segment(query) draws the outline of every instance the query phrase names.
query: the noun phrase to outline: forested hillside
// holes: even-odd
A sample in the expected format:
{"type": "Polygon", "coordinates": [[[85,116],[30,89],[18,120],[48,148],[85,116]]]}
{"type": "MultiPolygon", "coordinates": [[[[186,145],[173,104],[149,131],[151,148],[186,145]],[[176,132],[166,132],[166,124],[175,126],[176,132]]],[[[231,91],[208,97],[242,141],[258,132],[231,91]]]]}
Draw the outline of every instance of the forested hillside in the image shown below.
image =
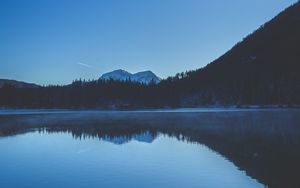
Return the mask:
{"type": "Polygon", "coordinates": [[[163,80],[158,84],[153,83],[148,85],[126,81],[102,80],[98,80],[87,82],[79,80],[75,81],[70,85],[62,86],[33,87],[25,88],[19,88],[12,84],[7,84],[0,88],[0,106],[9,107],[50,107],[56,108],[60,107],[67,108],[92,107],[177,107],[213,105],[300,105],[300,1],[281,13],[273,19],[248,36],[241,42],[235,45],[232,49],[205,67],[197,70],[178,74],[163,80]]]}

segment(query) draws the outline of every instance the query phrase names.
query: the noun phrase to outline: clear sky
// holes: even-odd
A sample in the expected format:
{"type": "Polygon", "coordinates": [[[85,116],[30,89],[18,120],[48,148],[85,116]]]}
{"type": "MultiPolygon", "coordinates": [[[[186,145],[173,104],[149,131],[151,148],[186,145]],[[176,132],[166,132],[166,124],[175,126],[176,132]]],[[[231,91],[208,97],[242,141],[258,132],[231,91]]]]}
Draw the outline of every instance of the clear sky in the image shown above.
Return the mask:
{"type": "Polygon", "coordinates": [[[159,76],[163,78],[182,71],[196,69],[204,66],[224,53],[244,37],[272,18],[281,11],[297,1],[295,0],[170,0],[0,0],[0,78],[7,78],[42,84],[66,84],[77,78],[96,79],[103,73],[117,69],[124,69],[130,72],[134,72],[146,70],[151,70],[159,76]]]}

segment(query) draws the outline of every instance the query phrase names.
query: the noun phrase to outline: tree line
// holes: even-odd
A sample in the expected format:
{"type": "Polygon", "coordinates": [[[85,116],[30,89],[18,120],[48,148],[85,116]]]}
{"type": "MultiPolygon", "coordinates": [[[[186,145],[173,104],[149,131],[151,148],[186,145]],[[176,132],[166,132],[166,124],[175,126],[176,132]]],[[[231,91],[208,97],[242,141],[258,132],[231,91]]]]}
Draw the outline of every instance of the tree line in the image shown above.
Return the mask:
{"type": "Polygon", "coordinates": [[[291,105],[300,104],[300,83],[299,79],[287,78],[269,79],[257,77],[240,76],[240,79],[231,78],[221,73],[224,71],[203,68],[195,71],[180,73],[161,81],[159,84],[151,83],[149,85],[128,81],[100,80],[85,81],[85,80],[74,80],[71,85],[58,86],[45,86],[34,88],[18,88],[6,83],[0,90],[0,107],[33,108],[147,108],[170,107],[188,107],[214,105],[228,106],[229,105],[291,105]],[[219,76],[208,76],[212,74],[219,76]],[[215,74],[216,70],[219,74],[215,74]]]}

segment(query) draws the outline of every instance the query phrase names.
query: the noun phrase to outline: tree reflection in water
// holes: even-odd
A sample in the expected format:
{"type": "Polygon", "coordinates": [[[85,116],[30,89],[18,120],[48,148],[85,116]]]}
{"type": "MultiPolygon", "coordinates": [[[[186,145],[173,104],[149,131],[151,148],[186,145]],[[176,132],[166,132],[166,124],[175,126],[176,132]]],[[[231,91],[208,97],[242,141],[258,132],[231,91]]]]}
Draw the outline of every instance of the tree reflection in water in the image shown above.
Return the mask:
{"type": "Polygon", "coordinates": [[[296,109],[284,110],[237,111],[231,112],[191,112],[187,113],[175,112],[84,112],[40,114],[8,115],[0,115],[0,137],[9,136],[35,131],[47,133],[66,132],[72,134],[75,139],[80,139],[97,138],[117,144],[123,144],[133,140],[141,141],[150,143],[160,134],[164,134],[171,137],[176,137],[177,139],[195,143],[204,144],[213,150],[221,154],[241,169],[246,171],[246,174],[271,187],[300,187],[299,175],[300,163],[300,111],[296,109]]]}

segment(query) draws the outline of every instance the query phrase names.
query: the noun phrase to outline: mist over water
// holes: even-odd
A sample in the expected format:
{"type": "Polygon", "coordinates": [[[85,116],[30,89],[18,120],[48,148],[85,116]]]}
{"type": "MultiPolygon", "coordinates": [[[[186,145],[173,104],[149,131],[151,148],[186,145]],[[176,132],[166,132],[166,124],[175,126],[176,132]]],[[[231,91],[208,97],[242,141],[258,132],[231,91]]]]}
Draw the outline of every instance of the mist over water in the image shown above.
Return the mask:
{"type": "Polygon", "coordinates": [[[80,187],[84,186],[93,187],[225,187],[262,187],[266,185],[270,187],[295,187],[299,186],[297,171],[300,166],[299,160],[300,154],[300,111],[296,109],[246,110],[204,110],[190,111],[186,110],[175,111],[129,111],[118,112],[114,111],[45,111],[41,113],[27,111],[11,113],[6,112],[0,114],[0,146],[1,150],[0,163],[0,187],[30,187],[34,185],[41,187],[80,187]]]}

